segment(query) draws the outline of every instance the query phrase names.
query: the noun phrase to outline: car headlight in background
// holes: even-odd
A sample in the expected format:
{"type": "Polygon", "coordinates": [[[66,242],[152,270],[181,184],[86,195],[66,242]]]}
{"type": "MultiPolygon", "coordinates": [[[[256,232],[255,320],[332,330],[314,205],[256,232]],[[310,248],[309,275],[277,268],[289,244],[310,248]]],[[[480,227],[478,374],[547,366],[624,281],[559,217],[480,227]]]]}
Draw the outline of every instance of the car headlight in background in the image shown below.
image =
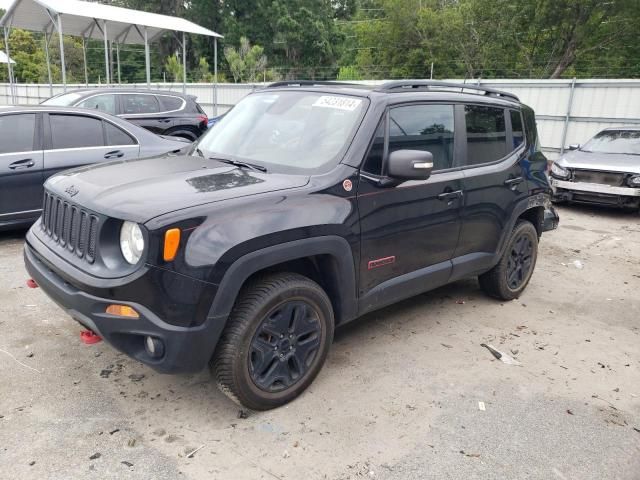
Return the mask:
{"type": "Polygon", "coordinates": [[[556,163],[555,162],[552,164],[551,171],[552,175],[559,178],[564,179],[569,178],[570,174],[569,170],[566,169],[560,166],[556,163]]]}
{"type": "Polygon", "coordinates": [[[123,256],[127,262],[133,265],[137,264],[141,257],[145,246],[144,237],[138,224],[130,221],[125,221],[121,227],[120,236],[120,246],[123,256]]]}
{"type": "Polygon", "coordinates": [[[632,187],[640,187],[640,175],[636,175],[631,177],[628,179],[628,185],[632,187]]]}

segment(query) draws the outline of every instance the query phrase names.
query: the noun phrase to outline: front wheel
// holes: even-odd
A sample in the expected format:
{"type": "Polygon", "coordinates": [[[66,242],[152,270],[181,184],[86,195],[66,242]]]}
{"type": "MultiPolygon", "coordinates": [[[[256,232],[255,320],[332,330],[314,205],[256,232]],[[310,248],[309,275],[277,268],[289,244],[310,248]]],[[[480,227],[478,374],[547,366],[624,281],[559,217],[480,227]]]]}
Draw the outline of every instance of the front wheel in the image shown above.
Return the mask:
{"type": "Polygon", "coordinates": [[[479,276],[479,282],[482,289],[490,296],[503,300],[511,300],[519,297],[527,286],[533,273],[537,259],[538,243],[538,234],[532,223],[521,219],[516,225],[510,237],[505,251],[498,264],[489,271],[479,276]]]}
{"type": "Polygon", "coordinates": [[[229,318],[211,363],[212,370],[222,391],[239,403],[254,410],[266,410],[280,406],[294,399],[308,387],[322,368],[333,338],[334,322],[331,302],[320,286],[306,277],[291,273],[278,273],[258,278],[244,287],[229,318]]]}

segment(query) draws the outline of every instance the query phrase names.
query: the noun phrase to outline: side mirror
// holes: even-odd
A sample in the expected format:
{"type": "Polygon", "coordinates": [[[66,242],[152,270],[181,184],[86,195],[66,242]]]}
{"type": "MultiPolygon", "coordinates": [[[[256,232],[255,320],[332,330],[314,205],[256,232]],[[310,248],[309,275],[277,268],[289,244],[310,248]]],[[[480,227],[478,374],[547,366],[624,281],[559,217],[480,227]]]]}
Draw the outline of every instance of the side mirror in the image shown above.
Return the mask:
{"type": "Polygon", "coordinates": [[[429,178],[433,169],[433,156],[431,152],[418,150],[398,150],[390,153],[388,160],[388,176],[396,179],[409,180],[423,180],[429,178]]]}
{"type": "Polygon", "coordinates": [[[568,150],[576,150],[580,148],[580,144],[571,144],[568,146],[568,150]]]}

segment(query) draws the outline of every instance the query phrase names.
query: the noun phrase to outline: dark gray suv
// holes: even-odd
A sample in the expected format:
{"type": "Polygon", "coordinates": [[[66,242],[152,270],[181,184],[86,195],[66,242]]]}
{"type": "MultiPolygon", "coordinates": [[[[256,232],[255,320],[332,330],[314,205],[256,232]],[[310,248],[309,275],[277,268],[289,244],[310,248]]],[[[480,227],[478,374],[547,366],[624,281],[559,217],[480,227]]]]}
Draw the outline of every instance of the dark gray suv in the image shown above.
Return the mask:
{"type": "Polygon", "coordinates": [[[173,153],[183,153],[191,145],[179,139],[166,139],[121,119],[101,112],[75,108],[43,107],[33,106],[29,107],[5,107],[0,109],[0,230],[30,224],[40,216],[42,205],[44,181],[53,174],[72,167],[119,159],[124,160],[173,153]]]}

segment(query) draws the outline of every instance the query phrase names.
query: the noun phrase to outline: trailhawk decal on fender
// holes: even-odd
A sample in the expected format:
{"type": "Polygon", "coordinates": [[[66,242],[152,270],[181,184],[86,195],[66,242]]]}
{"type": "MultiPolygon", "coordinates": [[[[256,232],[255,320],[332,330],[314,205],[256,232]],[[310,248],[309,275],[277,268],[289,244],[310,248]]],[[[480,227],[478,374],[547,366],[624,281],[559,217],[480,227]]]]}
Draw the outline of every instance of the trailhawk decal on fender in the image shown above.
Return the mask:
{"type": "Polygon", "coordinates": [[[370,270],[395,263],[397,257],[393,256],[388,256],[390,257],[386,257],[369,261],[368,264],[368,270],[370,270]]]}

